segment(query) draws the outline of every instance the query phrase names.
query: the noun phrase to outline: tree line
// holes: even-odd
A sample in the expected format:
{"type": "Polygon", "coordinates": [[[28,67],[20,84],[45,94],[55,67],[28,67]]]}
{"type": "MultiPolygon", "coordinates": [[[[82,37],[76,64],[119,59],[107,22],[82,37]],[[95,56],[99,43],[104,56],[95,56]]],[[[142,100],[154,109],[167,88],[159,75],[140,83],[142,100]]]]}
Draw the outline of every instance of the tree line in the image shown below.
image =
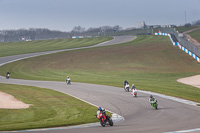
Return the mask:
{"type": "MultiPolygon", "coordinates": [[[[69,32],[63,32],[54,30],[50,30],[45,28],[32,28],[28,29],[8,30],[0,30],[0,42],[20,41],[42,40],[51,39],[59,39],[70,38],[73,36],[103,36],[122,35],[129,35],[148,34],[152,34],[150,30],[147,28],[131,29],[127,30],[122,29],[122,27],[118,25],[114,25],[116,26],[103,26],[95,28],[90,27],[90,28],[87,29],[81,26],[76,26],[69,32]]],[[[200,20],[197,20],[190,23],[185,24],[185,26],[198,25],[200,25],[200,20]]]]}
{"type": "Polygon", "coordinates": [[[71,36],[70,33],[67,32],[55,31],[47,29],[43,28],[45,29],[39,28],[29,28],[31,29],[26,29],[10,30],[1,30],[0,33],[0,42],[18,41],[26,41],[37,40],[52,39],[69,38],[71,36]]]}
{"type": "Polygon", "coordinates": [[[188,27],[194,25],[200,25],[200,20],[195,20],[197,21],[194,21],[190,23],[187,23],[183,26],[188,27]]]}
{"type": "Polygon", "coordinates": [[[27,29],[9,30],[0,30],[0,42],[20,41],[25,41],[38,40],[55,39],[59,39],[70,38],[73,36],[105,36],[109,33],[112,32],[116,32],[122,29],[123,28],[118,25],[116,26],[104,26],[96,28],[90,28],[86,29],[86,28],[80,26],[76,26],[69,32],[63,32],[54,30],[50,30],[45,28],[33,28],[27,29]]]}

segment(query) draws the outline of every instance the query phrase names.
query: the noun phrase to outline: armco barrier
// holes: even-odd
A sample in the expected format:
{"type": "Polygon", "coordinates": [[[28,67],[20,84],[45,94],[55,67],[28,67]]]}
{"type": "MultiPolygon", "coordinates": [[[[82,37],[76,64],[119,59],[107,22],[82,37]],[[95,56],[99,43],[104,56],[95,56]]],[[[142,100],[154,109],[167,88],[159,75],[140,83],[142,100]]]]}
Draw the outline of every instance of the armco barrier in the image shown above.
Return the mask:
{"type": "Polygon", "coordinates": [[[186,53],[193,57],[195,60],[198,60],[196,61],[200,63],[200,58],[190,51],[184,47],[178,42],[174,42],[173,39],[172,39],[170,34],[168,33],[155,33],[155,35],[169,36],[171,41],[174,46],[177,46],[186,53]]]}
{"type": "Polygon", "coordinates": [[[188,41],[187,38],[183,37],[179,37],[179,33],[177,31],[176,32],[174,28],[161,28],[161,31],[164,33],[170,33],[170,34],[175,36],[177,40],[178,41],[173,41],[175,42],[179,42],[182,46],[186,48],[197,56],[200,57],[200,47],[199,47],[196,45],[188,41]]]}

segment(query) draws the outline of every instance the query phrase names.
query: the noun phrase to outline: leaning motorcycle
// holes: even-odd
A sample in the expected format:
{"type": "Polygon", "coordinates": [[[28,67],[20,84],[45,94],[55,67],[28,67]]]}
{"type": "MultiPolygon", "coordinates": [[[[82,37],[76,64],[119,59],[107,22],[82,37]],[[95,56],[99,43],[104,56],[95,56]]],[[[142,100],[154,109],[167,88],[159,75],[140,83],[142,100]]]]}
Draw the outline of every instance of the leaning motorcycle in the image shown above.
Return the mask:
{"type": "Polygon", "coordinates": [[[127,92],[129,92],[129,88],[130,88],[129,84],[127,84],[124,86],[124,90],[127,92]]]}
{"type": "Polygon", "coordinates": [[[104,126],[107,125],[113,126],[113,122],[111,118],[107,115],[105,110],[101,110],[103,111],[97,111],[97,115],[95,115],[99,120],[102,127],[106,127],[104,126]]]}
{"type": "Polygon", "coordinates": [[[153,100],[155,101],[152,101],[151,105],[153,106],[151,107],[155,107],[153,108],[158,109],[158,105],[157,100],[153,100]]]}
{"type": "Polygon", "coordinates": [[[133,97],[137,97],[137,91],[132,90],[132,93],[133,97]]]}

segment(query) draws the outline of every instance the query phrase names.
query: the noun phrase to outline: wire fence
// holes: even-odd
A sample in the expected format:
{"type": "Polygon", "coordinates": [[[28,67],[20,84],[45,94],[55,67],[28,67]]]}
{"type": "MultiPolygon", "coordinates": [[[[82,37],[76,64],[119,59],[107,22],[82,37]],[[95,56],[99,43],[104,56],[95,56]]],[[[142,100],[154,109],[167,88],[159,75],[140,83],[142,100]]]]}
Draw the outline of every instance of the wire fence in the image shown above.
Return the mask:
{"type": "Polygon", "coordinates": [[[200,57],[200,48],[187,40],[183,35],[183,37],[179,37],[179,33],[172,28],[163,28],[160,30],[164,33],[169,33],[174,35],[182,46],[186,48],[197,56],[200,57]]]}

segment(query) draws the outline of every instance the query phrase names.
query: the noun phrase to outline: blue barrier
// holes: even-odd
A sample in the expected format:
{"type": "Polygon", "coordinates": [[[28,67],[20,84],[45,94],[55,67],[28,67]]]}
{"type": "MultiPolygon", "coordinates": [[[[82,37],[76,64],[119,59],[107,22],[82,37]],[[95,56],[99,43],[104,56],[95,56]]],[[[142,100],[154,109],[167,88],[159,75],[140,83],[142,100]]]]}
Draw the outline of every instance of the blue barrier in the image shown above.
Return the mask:
{"type": "Polygon", "coordinates": [[[170,34],[168,33],[155,33],[155,35],[161,35],[170,37],[170,39],[172,43],[174,46],[178,46],[179,48],[179,49],[183,50],[183,51],[191,56],[196,60],[198,60],[196,61],[200,63],[200,58],[190,51],[184,47],[178,42],[174,42],[173,39],[172,39],[170,34]]]}

